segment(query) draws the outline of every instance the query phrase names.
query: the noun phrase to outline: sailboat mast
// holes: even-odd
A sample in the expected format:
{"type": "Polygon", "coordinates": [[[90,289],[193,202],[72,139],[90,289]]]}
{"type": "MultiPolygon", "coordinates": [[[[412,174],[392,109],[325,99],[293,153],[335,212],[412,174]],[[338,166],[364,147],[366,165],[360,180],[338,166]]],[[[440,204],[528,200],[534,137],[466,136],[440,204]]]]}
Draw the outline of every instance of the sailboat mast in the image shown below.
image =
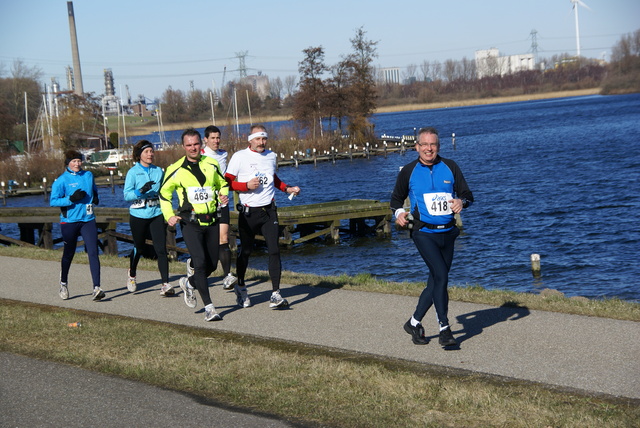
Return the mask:
{"type": "Polygon", "coordinates": [[[25,106],[25,114],[26,134],[26,143],[27,141],[26,147],[26,151],[30,153],[30,149],[29,128],[28,107],[28,105],[27,92],[24,92],[25,106]]]}

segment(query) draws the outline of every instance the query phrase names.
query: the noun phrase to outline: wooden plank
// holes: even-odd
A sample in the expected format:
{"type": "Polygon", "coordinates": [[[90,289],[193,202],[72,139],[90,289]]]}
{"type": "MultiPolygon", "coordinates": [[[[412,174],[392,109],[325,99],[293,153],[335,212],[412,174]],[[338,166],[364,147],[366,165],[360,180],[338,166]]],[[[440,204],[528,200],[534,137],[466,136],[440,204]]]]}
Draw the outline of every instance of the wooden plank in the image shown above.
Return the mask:
{"type": "MultiPolygon", "coordinates": [[[[372,228],[366,227],[359,227],[361,231],[382,229],[383,233],[388,232],[391,216],[388,202],[382,202],[375,200],[355,199],[344,201],[335,201],[313,204],[291,206],[278,208],[279,221],[284,230],[279,239],[281,244],[289,245],[293,243],[301,243],[329,233],[334,241],[339,243],[340,221],[348,220],[352,223],[360,223],[372,218],[377,224],[372,228]],[[292,233],[301,233],[300,239],[293,238],[292,233]]],[[[43,223],[50,224],[59,222],[59,207],[29,207],[7,208],[0,208],[0,223],[43,223]]],[[[115,223],[129,223],[129,208],[115,208],[95,207],[96,222],[105,228],[107,223],[111,223],[108,228],[110,233],[100,235],[102,240],[107,239],[107,251],[114,251],[114,240],[132,242],[131,237],[118,236],[115,231],[115,223]]],[[[231,221],[230,227],[234,248],[237,235],[238,212],[232,209],[230,213],[231,221]]],[[[174,245],[168,245],[169,250],[186,254],[187,251],[174,245]]],[[[255,237],[260,240],[264,238],[260,236],[255,237]]]]}
{"type": "MultiPolygon", "coordinates": [[[[114,237],[121,242],[133,243],[133,240],[131,236],[117,232],[109,231],[108,233],[114,237]]],[[[185,248],[179,247],[172,245],[167,244],[166,247],[168,251],[172,251],[177,252],[184,254],[188,254],[188,250],[185,248]]],[[[153,246],[153,241],[146,238],[145,243],[152,246],[153,246]]],[[[107,232],[101,234],[106,238],[107,232]]]]}
{"type": "Polygon", "coordinates": [[[9,245],[15,245],[23,247],[34,248],[38,248],[37,246],[32,244],[11,238],[4,235],[0,234],[0,243],[6,244],[9,245]]]}
{"type": "Polygon", "coordinates": [[[331,234],[333,228],[332,227],[328,227],[328,228],[323,229],[316,232],[308,235],[304,235],[304,236],[297,239],[292,239],[291,244],[293,244],[302,243],[320,236],[324,235],[331,234]]]}

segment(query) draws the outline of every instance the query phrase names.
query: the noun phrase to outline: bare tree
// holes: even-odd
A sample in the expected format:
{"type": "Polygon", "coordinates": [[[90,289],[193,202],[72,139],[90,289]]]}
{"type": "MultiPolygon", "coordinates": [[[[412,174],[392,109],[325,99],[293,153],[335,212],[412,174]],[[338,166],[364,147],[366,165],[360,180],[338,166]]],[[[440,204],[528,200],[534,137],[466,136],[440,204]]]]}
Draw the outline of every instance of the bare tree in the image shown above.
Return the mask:
{"type": "Polygon", "coordinates": [[[342,134],[343,128],[343,118],[348,116],[349,106],[349,76],[348,71],[343,63],[339,63],[331,68],[332,77],[327,81],[327,94],[325,108],[325,114],[330,117],[336,117],[338,128],[342,134]]]}
{"type": "Polygon", "coordinates": [[[351,42],[353,50],[342,62],[342,66],[347,70],[349,78],[349,97],[351,101],[348,114],[349,120],[349,131],[355,141],[362,142],[370,136],[372,129],[367,118],[372,114],[376,107],[377,94],[375,84],[375,69],[372,64],[377,55],[376,46],[378,42],[367,39],[365,30],[360,26],[351,42]]]}
{"type": "Polygon", "coordinates": [[[634,56],[640,56],[640,30],[636,30],[635,32],[631,34],[623,35],[620,39],[612,48],[611,61],[614,62],[619,62],[627,57],[634,56]]]}
{"type": "Polygon", "coordinates": [[[101,100],[92,93],[86,93],[82,96],[71,94],[60,98],[60,110],[59,117],[54,122],[55,131],[59,137],[62,151],[74,147],[80,147],[81,142],[85,140],[82,134],[92,134],[101,131],[103,122],[101,111],[101,100]]]}
{"type": "Polygon", "coordinates": [[[420,66],[420,70],[422,77],[422,81],[427,81],[431,80],[431,73],[432,67],[430,62],[426,60],[424,60],[420,66]]]}
{"type": "Polygon", "coordinates": [[[406,71],[403,74],[403,78],[407,83],[411,83],[415,80],[417,72],[417,65],[415,64],[410,64],[406,67],[406,71]]]}
{"type": "Polygon", "coordinates": [[[476,77],[476,65],[474,60],[471,60],[465,57],[464,56],[460,63],[461,69],[461,78],[466,81],[473,81],[476,77]]]}
{"type": "Polygon", "coordinates": [[[291,75],[285,77],[284,83],[284,87],[286,94],[287,97],[291,97],[294,94],[296,86],[296,77],[297,76],[291,75]]]}
{"type": "Polygon", "coordinates": [[[171,86],[164,91],[162,98],[162,102],[163,108],[162,112],[163,116],[163,121],[167,123],[174,123],[186,120],[187,116],[187,104],[184,92],[180,90],[173,90],[171,86]]]}
{"type": "Polygon", "coordinates": [[[40,83],[43,73],[41,69],[37,66],[29,67],[21,60],[17,59],[12,63],[11,72],[12,85],[11,89],[12,101],[10,105],[13,114],[23,123],[25,119],[24,106],[24,93],[26,92],[28,96],[28,103],[30,107],[29,114],[31,118],[35,118],[41,102],[40,97],[40,83]]]}
{"type": "Polygon", "coordinates": [[[205,119],[211,116],[210,107],[210,100],[208,95],[209,94],[199,89],[188,92],[186,100],[186,111],[187,117],[191,120],[205,119]]]}
{"type": "MultiPolygon", "coordinates": [[[[37,67],[28,67],[20,60],[15,60],[12,65],[9,77],[0,77],[0,139],[19,140],[24,140],[26,136],[25,92],[27,96],[28,115],[30,122],[36,121],[42,101],[40,80],[43,72],[37,67]]],[[[0,66],[1,76],[6,75],[4,65],[0,66]]]]}
{"type": "Polygon", "coordinates": [[[314,139],[316,136],[316,130],[320,119],[324,101],[325,91],[325,85],[322,79],[323,75],[328,69],[324,62],[324,51],[322,47],[310,47],[302,51],[306,56],[299,64],[300,80],[299,89],[294,98],[293,113],[294,119],[310,129],[314,139]]]}
{"type": "Polygon", "coordinates": [[[275,99],[281,99],[282,97],[282,93],[284,86],[281,78],[279,77],[274,78],[276,79],[270,80],[270,90],[269,92],[271,97],[275,99]]]}
{"type": "Polygon", "coordinates": [[[444,64],[444,76],[445,80],[451,82],[455,80],[459,77],[458,68],[459,67],[457,61],[456,61],[452,59],[447,59],[444,64]]]}
{"type": "Polygon", "coordinates": [[[443,76],[443,64],[438,61],[433,61],[431,65],[431,80],[433,81],[442,80],[443,76]]]}

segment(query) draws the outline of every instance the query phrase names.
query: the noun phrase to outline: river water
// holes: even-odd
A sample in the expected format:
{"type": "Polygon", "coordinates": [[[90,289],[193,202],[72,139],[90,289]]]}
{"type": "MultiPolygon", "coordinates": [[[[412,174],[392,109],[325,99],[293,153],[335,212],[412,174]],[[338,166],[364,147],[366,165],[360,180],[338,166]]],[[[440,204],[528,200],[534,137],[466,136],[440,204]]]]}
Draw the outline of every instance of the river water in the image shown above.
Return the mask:
{"type": "MultiPolygon", "coordinates": [[[[640,94],[616,96],[591,96],[480,106],[381,114],[373,116],[377,134],[413,135],[415,127],[434,126],[440,130],[442,156],[454,159],[460,166],[476,199],[475,204],[463,212],[464,230],[458,239],[450,280],[453,285],[472,285],[523,292],[536,292],[544,288],[557,289],[569,296],[616,297],[627,300],[640,300],[640,226],[639,219],[640,197],[637,189],[640,184],[640,94]],[[530,256],[533,252],[541,255],[541,277],[532,276],[530,256]],[[456,134],[455,147],[450,136],[456,134]]],[[[283,250],[283,269],[325,275],[368,273],[390,281],[426,281],[427,270],[407,232],[394,230],[391,238],[344,237],[340,244],[308,243],[283,250]]],[[[403,154],[322,163],[280,168],[278,174],[285,182],[302,187],[302,194],[290,202],[283,193],[277,196],[278,205],[305,204],[360,198],[388,201],[399,169],[417,156],[411,151],[403,154]]],[[[125,206],[119,188],[113,196],[109,188],[101,189],[102,206],[125,206]]],[[[36,206],[44,204],[41,197],[9,198],[8,205],[36,206]]],[[[259,269],[267,269],[266,253],[257,252],[250,265],[259,269]]],[[[3,225],[5,234],[13,236],[9,225],[3,225]]],[[[158,136],[140,137],[152,140],[158,136]]]]}

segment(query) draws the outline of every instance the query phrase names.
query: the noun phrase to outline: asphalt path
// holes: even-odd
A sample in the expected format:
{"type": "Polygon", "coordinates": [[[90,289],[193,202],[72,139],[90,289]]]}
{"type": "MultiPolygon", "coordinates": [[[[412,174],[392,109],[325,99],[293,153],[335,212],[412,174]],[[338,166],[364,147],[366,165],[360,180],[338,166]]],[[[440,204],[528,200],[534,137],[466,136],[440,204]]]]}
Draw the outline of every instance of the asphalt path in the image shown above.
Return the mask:
{"type": "Polygon", "coordinates": [[[437,325],[433,308],[423,321],[430,344],[422,346],[413,345],[410,336],[404,332],[403,325],[413,312],[418,298],[365,292],[282,285],[281,293],[291,303],[288,310],[271,310],[268,303],[271,287],[269,282],[248,282],[252,307],[243,309],[236,306],[234,293],[225,292],[218,283],[211,287],[212,298],[224,321],[205,323],[203,308],[199,298],[196,309],[187,308],[177,285],[178,275],[171,278],[178,291],[175,297],[165,298],[159,295],[160,283],[157,272],[138,271],[139,290],[132,294],[126,290],[126,269],[102,267],[102,285],[107,297],[99,302],[92,302],[89,267],[84,264],[73,264],[69,276],[70,299],[63,301],[58,296],[59,262],[27,260],[0,256],[0,298],[17,300],[193,326],[328,347],[341,350],[446,367],[464,372],[479,373],[540,383],[582,392],[640,399],[640,323],[510,307],[498,307],[452,301],[450,305],[451,328],[461,345],[446,351],[437,344],[437,325]]]}
{"type": "Polygon", "coordinates": [[[297,426],[268,416],[250,413],[241,409],[231,409],[189,394],[163,389],[145,384],[74,367],[0,352],[0,363],[3,373],[0,379],[0,394],[2,405],[0,416],[0,426],[5,427],[153,427],[189,427],[280,428],[297,426]]]}

